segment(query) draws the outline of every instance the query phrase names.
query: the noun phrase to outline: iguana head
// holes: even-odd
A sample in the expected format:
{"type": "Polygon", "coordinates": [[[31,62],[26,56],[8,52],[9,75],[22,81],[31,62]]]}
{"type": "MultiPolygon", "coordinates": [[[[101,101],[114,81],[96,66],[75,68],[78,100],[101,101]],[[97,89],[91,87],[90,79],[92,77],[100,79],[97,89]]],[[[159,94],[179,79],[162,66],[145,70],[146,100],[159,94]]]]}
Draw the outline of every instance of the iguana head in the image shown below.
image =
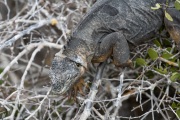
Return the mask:
{"type": "Polygon", "coordinates": [[[69,90],[72,86],[79,78],[84,72],[85,71],[85,67],[79,63],[72,60],[67,57],[65,57],[55,56],[54,60],[53,60],[51,68],[49,74],[50,77],[52,82],[52,88],[53,92],[55,92],[59,94],[63,94],[69,90]]]}
{"type": "Polygon", "coordinates": [[[89,55],[89,52],[91,52],[91,49],[90,51],[88,46],[85,42],[85,41],[79,38],[71,37],[71,38],[63,50],[57,53],[56,54],[53,61],[52,62],[52,66],[51,66],[49,75],[52,83],[52,90],[57,93],[59,94],[63,94],[69,90],[73,87],[74,83],[78,82],[79,78],[84,74],[85,70],[87,67],[87,59],[89,55]]]}

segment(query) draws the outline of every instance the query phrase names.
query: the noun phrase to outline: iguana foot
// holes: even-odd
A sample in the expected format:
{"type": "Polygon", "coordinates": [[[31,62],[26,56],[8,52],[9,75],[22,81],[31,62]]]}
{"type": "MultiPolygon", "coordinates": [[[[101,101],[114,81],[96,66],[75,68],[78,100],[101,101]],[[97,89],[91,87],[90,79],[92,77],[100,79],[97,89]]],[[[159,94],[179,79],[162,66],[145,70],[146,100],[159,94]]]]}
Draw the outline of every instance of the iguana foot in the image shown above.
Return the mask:
{"type": "Polygon", "coordinates": [[[118,67],[128,67],[132,69],[134,68],[133,65],[132,61],[130,60],[129,59],[126,63],[120,64],[119,63],[119,62],[114,60],[113,63],[115,65],[118,67]]]}
{"type": "Polygon", "coordinates": [[[127,41],[124,36],[123,33],[119,32],[114,32],[109,34],[108,34],[100,40],[99,41],[96,47],[95,53],[93,57],[92,62],[96,63],[103,62],[106,60],[112,55],[113,59],[115,65],[121,67],[130,66],[131,64],[130,59],[129,61],[130,55],[129,47],[127,41]]]}

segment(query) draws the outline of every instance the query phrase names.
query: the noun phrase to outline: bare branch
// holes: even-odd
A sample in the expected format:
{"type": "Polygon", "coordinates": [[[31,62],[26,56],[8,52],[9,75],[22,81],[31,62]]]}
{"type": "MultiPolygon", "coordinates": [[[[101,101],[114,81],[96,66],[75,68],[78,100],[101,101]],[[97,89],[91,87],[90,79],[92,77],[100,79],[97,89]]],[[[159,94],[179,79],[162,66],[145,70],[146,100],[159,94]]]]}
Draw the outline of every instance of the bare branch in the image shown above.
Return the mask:
{"type": "Polygon", "coordinates": [[[12,46],[13,43],[23,36],[30,33],[32,30],[39,28],[47,24],[50,24],[51,22],[51,20],[42,20],[40,21],[36,24],[29,27],[25,30],[16,35],[12,38],[3,43],[0,43],[0,50],[5,49],[3,48],[8,47],[12,46]]]}
{"type": "Polygon", "coordinates": [[[87,99],[83,102],[85,102],[85,108],[80,118],[80,120],[86,120],[90,115],[92,109],[93,103],[94,100],[98,91],[98,88],[101,82],[101,80],[103,72],[106,62],[103,62],[102,64],[101,62],[97,69],[97,73],[95,79],[94,78],[93,83],[89,94],[87,99]]]}

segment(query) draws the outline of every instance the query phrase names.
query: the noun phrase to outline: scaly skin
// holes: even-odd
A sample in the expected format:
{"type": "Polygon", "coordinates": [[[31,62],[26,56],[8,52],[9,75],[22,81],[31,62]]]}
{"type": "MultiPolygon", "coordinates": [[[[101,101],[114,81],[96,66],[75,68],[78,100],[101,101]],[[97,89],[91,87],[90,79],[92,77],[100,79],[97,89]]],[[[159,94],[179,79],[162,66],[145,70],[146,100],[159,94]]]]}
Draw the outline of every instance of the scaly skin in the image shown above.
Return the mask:
{"type": "Polygon", "coordinates": [[[164,16],[164,9],[152,10],[151,7],[158,3],[165,4],[167,0],[99,0],[92,8],[78,25],[72,34],[72,36],[65,49],[63,53],[64,57],[59,56],[55,56],[50,71],[50,77],[52,81],[52,90],[61,94],[62,94],[69,90],[84,72],[87,67],[87,65],[89,58],[93,62],[97,62],[97,63],[105,61],[108,57],[112,55],[115,66],[129,66],[130,62],[129,61],[130,55],[129,44],[134,45],[138,45],[142,43],[146,40],[148,40],[156,36],[157,33],[161,26],[165,24],[166,28],[179,47],[180,45],[180,12],[173,8],[167,8],[166,11],[170,13],[174,20],[173,22],[167,20],[164,16]]]}
{"type": "Polygon", "coordinates": [[[52,68],[50,72],[50,77],[52,81],[52,89],[55,91],[61,93],[59,94],[64,94],[67,90],[71,88],[74,83],[76,82],[75,80],[79,78],[82,74],[83,72],[84,74],[84,67],[77,65],[76,62],[74,62],[67,58],[64,58],[56,56],[53,61],[52,64],[52,68]],[[73,78],[74,80],[71,79],[73,78]]]}

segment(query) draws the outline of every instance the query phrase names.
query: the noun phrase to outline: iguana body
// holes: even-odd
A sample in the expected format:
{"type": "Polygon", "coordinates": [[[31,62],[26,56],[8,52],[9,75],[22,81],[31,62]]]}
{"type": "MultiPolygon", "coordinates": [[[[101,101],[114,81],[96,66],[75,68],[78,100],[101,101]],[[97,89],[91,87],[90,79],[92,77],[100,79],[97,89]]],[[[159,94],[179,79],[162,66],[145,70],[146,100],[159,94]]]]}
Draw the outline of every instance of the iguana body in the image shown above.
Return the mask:
{"type": "Polygon", "coordinates": [[[88,62],[89,56],[93,56],[91,60],[93,62],[102,62],[106,60],[109,56],[113,56],[113,61],[116,66],[125,66],[129,65],[130,52],[129,48],[129,44],[134,45],[138,45],[145,41],[155,37],[159,29],[164,25],[165,25],[171,36],[176,42],[179,48],[180,40],[180,12],[174,8],[167,8],[166,10],[173,18],[173,22],[168,21],[164,16],[164,11],[162,8],[157,10],[152,10],[151,7],[158,3],[166,5],[166,0],[101,0],[96,3],[83,19],[77,26],[72,34],[71,38],[66,47],[63,53],[64,57],[57,55],[53,61],[53,64],[50,71],[50,75],[52,82],[52,87],[54,91],[61,93],[65,93],[77,80],[84,72],[88,62]]]}

